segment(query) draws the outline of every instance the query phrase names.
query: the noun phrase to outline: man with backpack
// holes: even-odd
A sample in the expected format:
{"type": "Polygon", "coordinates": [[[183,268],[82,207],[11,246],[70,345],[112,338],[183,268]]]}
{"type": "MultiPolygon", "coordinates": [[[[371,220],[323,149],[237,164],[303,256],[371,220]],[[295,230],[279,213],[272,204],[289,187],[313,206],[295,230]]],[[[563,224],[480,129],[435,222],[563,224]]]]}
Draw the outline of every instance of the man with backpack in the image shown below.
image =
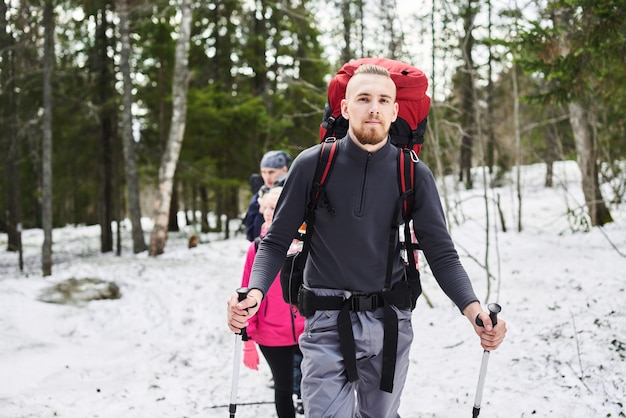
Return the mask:
{"type": "MultiPolygon", "coordinates": [[[[299,296],[300,312],[306,317],[305,330],[300,339],[300,347],[304,357],[302,363],[302,393],[306,417],[314,418],[347,417],[396,418],[408,368],[410,347],[413,337],[411,317],[414,300],[406,300],[405,294],[418,294],[417,285],[406,281],[407,268],[401,257],[398,227],[402,220],[398,183],[398,150],[389,140],[389,127],[397,117],[396,87],[386,68],[366,63],[357,69],[348,83],[345,98],[341,103],[341,114],[349,123],[348,135],[337,142],[331,178],[322,186],[312,184],[320,156],[320,145],[305,150],[295,160],[277,206],[273,223],[259,248],[252,271],[247,297],[240,302],[235,294],[228,302],[228,325],[233,332],[239,332],[257,312],[260,303],[284,262],[286,253],[296,231],[309,212],[307,206],[313,193],[321,193],[315,217],[310,239],[303,286],[299,296]]],[[[448,233],[439,197],[432,173],[422,162],[414,162],[411,218],[418,241],[441,288],[471,322],[484,350],[495,350],[503,340],[506,332],[506,322],[501,319],[493,326],[488,312],[483,311],[448,233]],[[483,327],[476,325],[477,318],[483,322],[483,327]]]]}

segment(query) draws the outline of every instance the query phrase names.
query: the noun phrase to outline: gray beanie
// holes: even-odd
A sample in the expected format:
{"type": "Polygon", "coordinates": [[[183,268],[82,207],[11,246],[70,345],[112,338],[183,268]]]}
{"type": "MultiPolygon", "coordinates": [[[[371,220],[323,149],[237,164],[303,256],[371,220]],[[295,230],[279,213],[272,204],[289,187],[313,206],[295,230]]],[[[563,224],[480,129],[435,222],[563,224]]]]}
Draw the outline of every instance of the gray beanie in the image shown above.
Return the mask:
{"type": "Polygon", "coordinates": [[[268,151],[270,152],[265,153],[261,160],[260,167],[263,168],[274,168],[279,169],[288,166],[291,161],[291,157],[285,152],[280,150],[268,151]]]}

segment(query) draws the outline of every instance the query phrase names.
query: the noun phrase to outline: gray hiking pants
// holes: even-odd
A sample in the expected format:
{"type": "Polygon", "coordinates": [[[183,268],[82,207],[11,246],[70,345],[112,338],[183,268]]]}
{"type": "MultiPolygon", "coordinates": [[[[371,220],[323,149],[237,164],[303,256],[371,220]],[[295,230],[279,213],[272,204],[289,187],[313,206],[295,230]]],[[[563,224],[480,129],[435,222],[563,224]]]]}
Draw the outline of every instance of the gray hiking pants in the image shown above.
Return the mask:
{"type": "MultiPolygon", "coordinates": [[[[413,332],[411,324],[411,312],[406,310],[396,310],[398,315],[398,345],[393,393],[380,391],[383,341],[383,321],[384,309],[380,308],[375,311],[350,312],[356,349],[357,366],[360,379],[354,382],[349,382],[346,375],[342,356],[340,351],[337,324],[338,311],[319,311],[305,321],[305,332],[301,335],[299,343],[303,356],[301,389],[306,418],[399,418],[398,411],[402,392],[408,371],[410,346],[413,338],[413,332]]],[[[336,294],[336,291],[323,290],[325,295],[336,294]]]]}

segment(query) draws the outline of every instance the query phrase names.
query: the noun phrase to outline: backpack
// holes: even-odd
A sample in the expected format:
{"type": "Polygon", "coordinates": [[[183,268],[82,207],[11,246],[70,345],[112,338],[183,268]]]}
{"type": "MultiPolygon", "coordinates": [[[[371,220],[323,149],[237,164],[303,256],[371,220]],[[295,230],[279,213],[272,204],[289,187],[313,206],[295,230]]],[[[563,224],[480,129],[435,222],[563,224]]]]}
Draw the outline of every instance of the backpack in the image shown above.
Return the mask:
{"type": "Polygon", "coordinates": [[[341,102],[345,97],[346,86],[358,67],[363,64],[374,64],[384,67],[389,71],[397,89],[396,100],[399,105],[399,112],[397,120],[391,124],[390,131],[391,142],[398,147],[413,149],[418,156],[423,143],[427,125],[427,117],[430,106],[430,98],[426,94],[428,86],[428,80],[425,74],[417,68],[402,62],[385,58],[363,58],[345,63],[331,80],[329,84],[326,104],[322,122],[320,126],[320,141],[330,137],[342,138],[346,135],[348,128],[348,122],[341,114],[341,102]]]}

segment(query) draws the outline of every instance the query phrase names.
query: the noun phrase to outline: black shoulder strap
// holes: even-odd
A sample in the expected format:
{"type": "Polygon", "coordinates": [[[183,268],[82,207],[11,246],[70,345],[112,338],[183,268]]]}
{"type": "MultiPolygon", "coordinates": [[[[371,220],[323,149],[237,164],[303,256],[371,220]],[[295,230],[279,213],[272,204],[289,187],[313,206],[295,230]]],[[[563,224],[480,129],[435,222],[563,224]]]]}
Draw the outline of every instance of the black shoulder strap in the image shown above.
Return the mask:
{"type": "Polygon", "coordinates": [[[407,261],[412,271],[416,269],[416,262],[412,245],[411,220],[411,214],[413,207],[415,168],[415,164],[420,161],[416,154],[411,148],[401,148],[399,158],[399,177],[402,202],[402,218],[404,222],[404,237],[405,247],[407,254],[407,261]]]}
{"type": "Polygon", "coordinates": [[[395,252],[396,244],[396,235],[397,229],[400,225],[396,221],[398,213],[401,213],[401,218],[404,224],[405,245],[409,265],[414,269],[416,265],[413,252],[414,251],[410,251],[406,243],[410,243],[411,232],[410,225],[412,208],[413,208],[414,185],[415,163],[420,160],[412,149],[398,147],[398,182],[400,193],[396,206],[390,232],[388,247],[388,258],[385,285],[386,290],[390,288],[393,262],[396,256],[395,252]],[[407,242],[407,235],[409,239],[407,242]]]}
{"type": "Polygon", "coordinates": [[[419,161],[417,156],[410,148],[399,148],[399,159],[398,170],[399,168],[398,178],[400,186],[402,203],[402,216],[403,220],[410,219],[410,215],[412,210],[413,201],[415,165],[413,163],[419,161]]]}
{"type": "Polygon", "coordinates": [[[337,141],[335,137],[330,137],[325,140],[322,145],[311,189],[310,201],[308,209],[309,212],[314,212],[320,199],[324,199],[325,188],[324,186],[327,180],[333,166],[337,148],[337,141]]]}
{"type": "MultiPolygon", "coordinates": [[[[319,158],[317,164],[316,169],[311,188],[309,204],[307,208],[305,220],[306,224],[306,233],[304,237],[303,247],[301,253],[305,258],[308,253],[309,243],[314,230],[315,216],[315,212],[320,200],[325,200],[325,185],[332,170],[337,152],[337,141],[335,137],[328,137],[322,144],[319,158]]],[[[329,211],[333,211],[332,207],[328,204],[329,211]]]]}
{"type": "MultiPolygon", "coordinates": [[[[387,269],[385,283],[385,290],[389,291],[391,287],[392,266],[396,256],[396,236],[398,232],[398,213],[402,213],[402,221],[404,225],[405,240],[410,243],[410,224],[414,193],[414,183],[415,165],[418,160],[416,154],[412,149],[398,147],[398,181],[400,192],[393,218],[389,237],[387,269]]],[[[392,392],[395,372],[396,355],[398,338],[398,324],[397,315],[393,309],[390,300],[386,299],[384,306],[384,324],[382,369],[380,389],[387,392],[392,392]]],[[[415,271],[415,262],[413,250],[406,247],[409,266],[407,272],[415,271]]],[[[390,291],[384,294],[390,295],[390,291]]]]}

